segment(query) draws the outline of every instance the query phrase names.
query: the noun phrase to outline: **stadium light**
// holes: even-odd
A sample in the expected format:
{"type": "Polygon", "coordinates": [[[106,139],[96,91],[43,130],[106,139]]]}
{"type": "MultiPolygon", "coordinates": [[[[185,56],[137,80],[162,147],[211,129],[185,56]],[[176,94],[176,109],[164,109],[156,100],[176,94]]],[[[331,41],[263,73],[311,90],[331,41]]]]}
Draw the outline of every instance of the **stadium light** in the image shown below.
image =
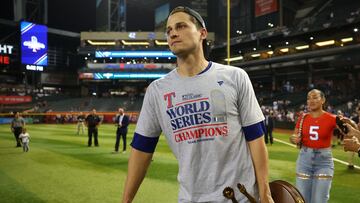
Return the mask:
{"type": "Polygon", "coordinates": [[[112,46],[116,44],[114,41],[97,41],[87,40],[88,43],[92,45],[103,45],[107,46],[111,45],[112,46]]]}
{"type": "Polygon", "coordinates": [[[335,44],[335,40],[327,40],[329,41],[324,41],[315,43],[316,45],[322,47],[320,46],[325,46],[334,45],[335,44]]]}
{"type": "Polygon", "coordinates": [[[167,45],[168,45],[168,42],[167,41],[163,41],[155,40],[155,44],[160,46],[167,45]]]}
{"type": "Polygon", "coordinates": [[[94,75],[93,79],[97,80],[101,80],[120,79],[155,79],[160,78],[166,75],[166,73],[145,73],[135,72],[137,73],[131,72],[109,72],[107,73],[94,73],[94,75]]]}
{"type": "Polygon", "coordinates": [[[268,51],[267,54],[269,55],[271,55],[275,52],[271,51],[268,51]]]}
{"type": "Polygon", "coordinates": [[[309,47],[309,45],[303,45],[295,47],[296,50],[302,50],[310,48],[309,47]]]}
{"type": "Polygon", "coordinates": [[[351,37],[347,38],[340,39],[342,40],[340,41],[344,43],[353,41],[353,38],[351,37]]]}
{"type": "Polygon", "coordinates": [[[169,51],[95,51],[95,57],[98,58],[110,58],[108,57],[117,58],[141,58],[145,57],[152,58],[159,57],[164,58],[169,57],[171,58],[169,59],[177,57],[171,52],[169,51]]]}
{"type": "Polygon", "coordinates": [[[134,42],[130,42],[123,40],[121,40],[122,44],[127,45],[146,45],[144,46],[149,45],[151,44],[149,42],[141,41],[134,42]]]}
{"type": "Polygon", "coordinates": [[[256,54],[251,54],[251,57],[256,58],[256,57],[260,57],[260,53],[254,53],[256,54]]]}
{"type": "Polygon", "coordinates": [[[226,61],[227,63],[227,61],[231,62],[234,61],[243,60],[243,56],[237,56],[239,57],[235,57],[228,59],[224,59],[224,61],[226,61]]]}
{"type": "Polygon", "coordinates": [[[289,48],[284,48],[280,49],[281,52],[285,53],[289,52],[289,48]]]}

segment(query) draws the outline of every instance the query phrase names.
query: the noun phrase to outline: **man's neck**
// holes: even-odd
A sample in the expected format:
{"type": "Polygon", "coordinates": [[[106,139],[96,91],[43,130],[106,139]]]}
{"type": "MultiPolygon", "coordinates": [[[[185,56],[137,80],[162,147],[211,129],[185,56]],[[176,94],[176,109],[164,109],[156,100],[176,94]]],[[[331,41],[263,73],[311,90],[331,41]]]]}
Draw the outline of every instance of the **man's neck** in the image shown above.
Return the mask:
{"type": "Polygon", "coordinates": [[[177,62],[178,68],[177,70],[180,76],[189,77],[195,76],[196,75],[200,73],[207,67],[209,62],[202,56],[190,55],[186,57],[178,57],[177,62]]]}

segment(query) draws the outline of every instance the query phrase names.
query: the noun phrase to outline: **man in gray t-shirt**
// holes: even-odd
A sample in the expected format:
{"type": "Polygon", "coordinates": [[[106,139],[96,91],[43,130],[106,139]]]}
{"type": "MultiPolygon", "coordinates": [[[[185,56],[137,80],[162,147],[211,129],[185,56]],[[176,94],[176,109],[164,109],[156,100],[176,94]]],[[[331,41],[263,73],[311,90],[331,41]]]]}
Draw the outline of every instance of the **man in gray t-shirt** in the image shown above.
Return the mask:
{"type": "MultiPolygon", "coordinates": [[[[228,186],[235,188],[237,183],[244,184],[249,193],[262,202],[273,202],[268,185],[268,160],[267,153],[263,138],[264,130],[263,122],[264,118],[255,96],[249,77],[244,70],[207,61],[204,56],[202,44],[207,35],[205,25],[200,15],[191,9],[182,7],[178,7],[171,12],[167,21],[167,39],[171,50],[177,57],[178,67],[162,78],[151,83],[147,90],[131,146],[132,150],[129,160],[128,176],[126,181],[123,198],[123,202],[132,202],[132,201],[149,165],[161,132],[165,135],[169,145],[179,163],[179,169],[178,180],[180,185],[178,202],[229,202],[222,194],[224,188],[228,186]]],[[[236,191],[235,192],[238,201],[243,202],[247,201],[245,196],[236,191]]]]}
{"type": "Polygon", "coordinates": [[[11,130],[14,134],[14,135],[16,142],[16,147],[21,147],[21,144],[19,136],[22,132],[23,127],[25,127],[25,122],[23,118],[21,117],[19,112],[17,112],[16,111],[15,116],[11,123],[11,130]]]}

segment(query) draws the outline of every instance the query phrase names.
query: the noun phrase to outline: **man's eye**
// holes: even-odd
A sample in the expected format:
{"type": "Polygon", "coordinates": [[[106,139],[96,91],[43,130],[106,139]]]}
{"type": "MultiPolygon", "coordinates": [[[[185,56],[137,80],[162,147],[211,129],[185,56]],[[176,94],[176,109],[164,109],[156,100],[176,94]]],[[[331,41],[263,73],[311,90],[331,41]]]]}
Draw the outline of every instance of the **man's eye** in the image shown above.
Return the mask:
{"type": "Polygon", "coordinates": [[[177,29],[183,29],[187,26],[185,25],[181,24],[183,25],[179,25],[178,24],[177,29]]]}

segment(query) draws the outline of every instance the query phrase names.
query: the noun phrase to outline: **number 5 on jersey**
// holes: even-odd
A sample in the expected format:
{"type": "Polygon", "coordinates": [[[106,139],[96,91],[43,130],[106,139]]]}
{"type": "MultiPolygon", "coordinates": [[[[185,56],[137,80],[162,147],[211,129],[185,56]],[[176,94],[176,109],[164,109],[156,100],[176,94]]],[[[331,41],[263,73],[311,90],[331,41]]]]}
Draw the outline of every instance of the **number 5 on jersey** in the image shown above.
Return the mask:
{"type": "Polygon", "coordinates": [[[310,136],[310,140],[317,140],[319,139],[319,135],[317,130],[319,130],[319,126],[310,126],[309,132],[310,136]]]}

